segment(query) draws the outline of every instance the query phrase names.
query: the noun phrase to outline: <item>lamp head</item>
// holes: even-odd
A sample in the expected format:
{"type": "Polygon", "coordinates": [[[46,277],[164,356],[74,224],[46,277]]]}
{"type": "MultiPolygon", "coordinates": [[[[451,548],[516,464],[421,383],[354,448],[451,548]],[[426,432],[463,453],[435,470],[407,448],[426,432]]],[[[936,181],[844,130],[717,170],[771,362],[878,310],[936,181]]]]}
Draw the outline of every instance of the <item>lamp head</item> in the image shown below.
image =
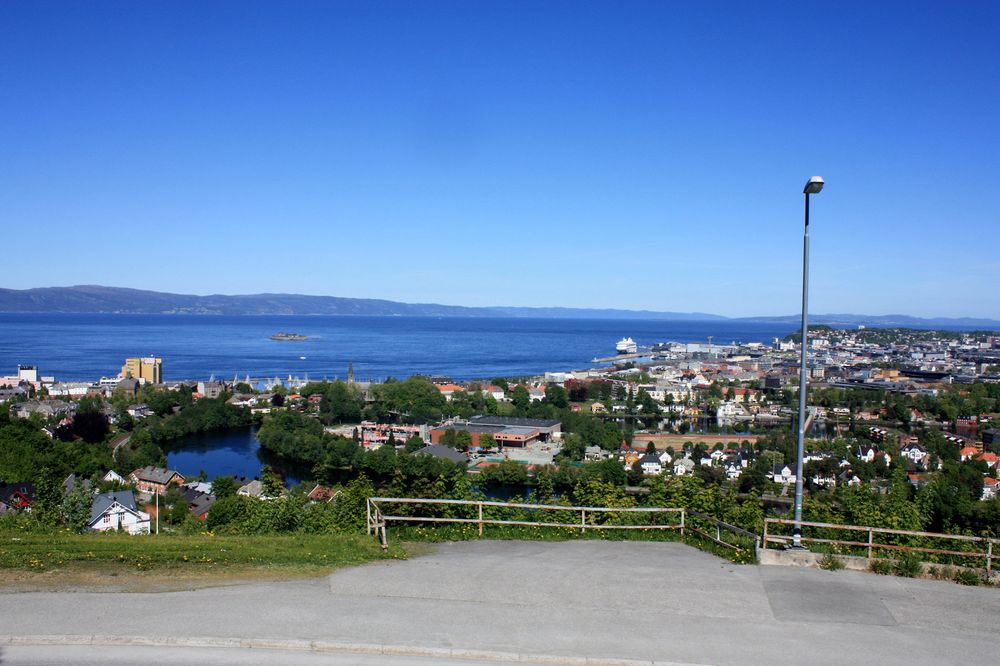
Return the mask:
{"type": "Polygon", "coordinates": [[[806,194],[817,194],[822,190],[825,183],[822,177],[818,176],[812,176],[806,184],[803,191],[806,194]]]}

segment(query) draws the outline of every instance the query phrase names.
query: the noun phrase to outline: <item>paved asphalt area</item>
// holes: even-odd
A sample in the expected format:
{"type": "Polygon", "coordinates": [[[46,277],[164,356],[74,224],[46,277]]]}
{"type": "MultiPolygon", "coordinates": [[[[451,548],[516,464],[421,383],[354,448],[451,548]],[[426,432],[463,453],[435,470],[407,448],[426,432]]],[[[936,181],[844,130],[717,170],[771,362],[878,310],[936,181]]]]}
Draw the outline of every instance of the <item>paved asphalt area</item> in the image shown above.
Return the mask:
{"type": "Polygon", "coordinates": [[[618,659],[696,664],[894,664],[999,663],[997,640],[1000,590],[844,571],[733,565],[683,544],[597,541],[539,542],[476,541],[441,545],[435,553],[407,561],[379,562],[337,572],[327,578],[164,593],[8,593],[0,595],[0,664],[85,663],[299,663],[368,664],[485,663],[471,659],[419,656],[419,648],[490,651],[507,655],[541,655],[566,663],[618,659]],[[6,638],[43,635],[255,639],[291,639],[390,646],[397,655],[268,651],[242,648],[10,645],[6,638]]]}

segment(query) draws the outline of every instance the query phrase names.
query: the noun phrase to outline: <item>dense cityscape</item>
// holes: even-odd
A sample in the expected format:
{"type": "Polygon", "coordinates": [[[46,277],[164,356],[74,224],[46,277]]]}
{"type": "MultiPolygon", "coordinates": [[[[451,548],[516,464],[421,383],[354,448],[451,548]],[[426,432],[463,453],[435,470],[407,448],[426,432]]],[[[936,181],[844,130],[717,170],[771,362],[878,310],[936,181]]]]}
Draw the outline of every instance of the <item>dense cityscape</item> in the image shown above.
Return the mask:
{"type": "MultiPolygon", "coordinates": [[[[295,378],[170,380],[168,358],[127,358],[118,375],[89,382],[62,382],[27,364],[0,380],[0,398],[6,402],[5,449],[0,454],[0,509],[7,514],[43,514],[79,530],[198,529],[198,521],[224,526],[212,509],[223,497],[226,517],[235,514],[229,503],[294,498],[303,504],[328,499],[359,478],[399,492],[411,492],[444,475],[452,487],[490,497],[576,498],[585,479],[600,479],[616,492],[642,500],[649,492],[684,476],[717,489],[751,520],[743,526],[757,530],[764,515],[780,515],[797,478],[792,438],[800,346],[794,335],[768,343],[660,343],[641,348],[628,337],[617,344],[616,354],[585,370],[554,370],[539,376],[456,383],[444,377],[417,377],[385,383],[357,381],[349,367],[344,380],[318,382],[295,378]],[[166,469],[164,452],[176,440],[192,433],[251,427],[259,426],[258,439],[275,462],[251,477],[211,479],[202,471],[166,469]],[[297,468],[302,482],[289,489],[280,476],[285,467],[297,468]],[[90,512],[69,512],[82,503],[90,503],[90,512]],[[170,516],[158,522],[160,502],[170,516]]],[[[911,528],[996,530],[997,453],[1000,431],[992,426],[1000,407],[1000,335],[895,329],[838,330],[822,327],[809,335],[808,442],[803,481],[809,495],[843,506],[836,489],[857,488],[875,502],[906,493],[907,500],[947,482],[958,485],[960,496],[926,505],[923,515],[907,517],[911,528]]]]}

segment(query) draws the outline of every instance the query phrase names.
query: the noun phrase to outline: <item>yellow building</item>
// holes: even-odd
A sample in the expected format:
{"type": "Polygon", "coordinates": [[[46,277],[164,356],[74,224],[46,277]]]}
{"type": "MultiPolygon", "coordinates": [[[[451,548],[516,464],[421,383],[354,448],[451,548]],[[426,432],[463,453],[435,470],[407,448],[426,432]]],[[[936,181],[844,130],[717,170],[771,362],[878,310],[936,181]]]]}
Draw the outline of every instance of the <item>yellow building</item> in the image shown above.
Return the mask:
{"type": "Polygon", "coordinates": [[[138,380],[143,383],[150,383],[157,384],[162,383],[162,359],[155,357],[142,357],[140,358],[127,358],[121,370],[121,375],[124,379],[130,377],[138,380]]]}

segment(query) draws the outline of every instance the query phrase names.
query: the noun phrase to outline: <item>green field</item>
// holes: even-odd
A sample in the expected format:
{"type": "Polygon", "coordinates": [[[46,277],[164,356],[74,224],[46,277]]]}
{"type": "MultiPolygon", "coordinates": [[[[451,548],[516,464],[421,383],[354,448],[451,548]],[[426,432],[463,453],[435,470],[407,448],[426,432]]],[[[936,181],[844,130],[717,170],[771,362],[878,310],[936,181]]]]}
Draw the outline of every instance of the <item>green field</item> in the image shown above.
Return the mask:
{"type": "Polygon", "coordinates": [[[0,570],[23,572],[66,572],[83,571],[115,575],[140,572],[163,573],[173,575],[224,573],[262,573],[304,575],[318,575],[341,566],[355,565],[374,560],[406,557],[404,549],[397,544],[385,554],[374,538],[363,535],[317,535],[305,534],[254,536],[184,535],[148,535],[132,536],[112,533],[79,535],[67,533],[44,534],[0,532],[0,570]]]}

